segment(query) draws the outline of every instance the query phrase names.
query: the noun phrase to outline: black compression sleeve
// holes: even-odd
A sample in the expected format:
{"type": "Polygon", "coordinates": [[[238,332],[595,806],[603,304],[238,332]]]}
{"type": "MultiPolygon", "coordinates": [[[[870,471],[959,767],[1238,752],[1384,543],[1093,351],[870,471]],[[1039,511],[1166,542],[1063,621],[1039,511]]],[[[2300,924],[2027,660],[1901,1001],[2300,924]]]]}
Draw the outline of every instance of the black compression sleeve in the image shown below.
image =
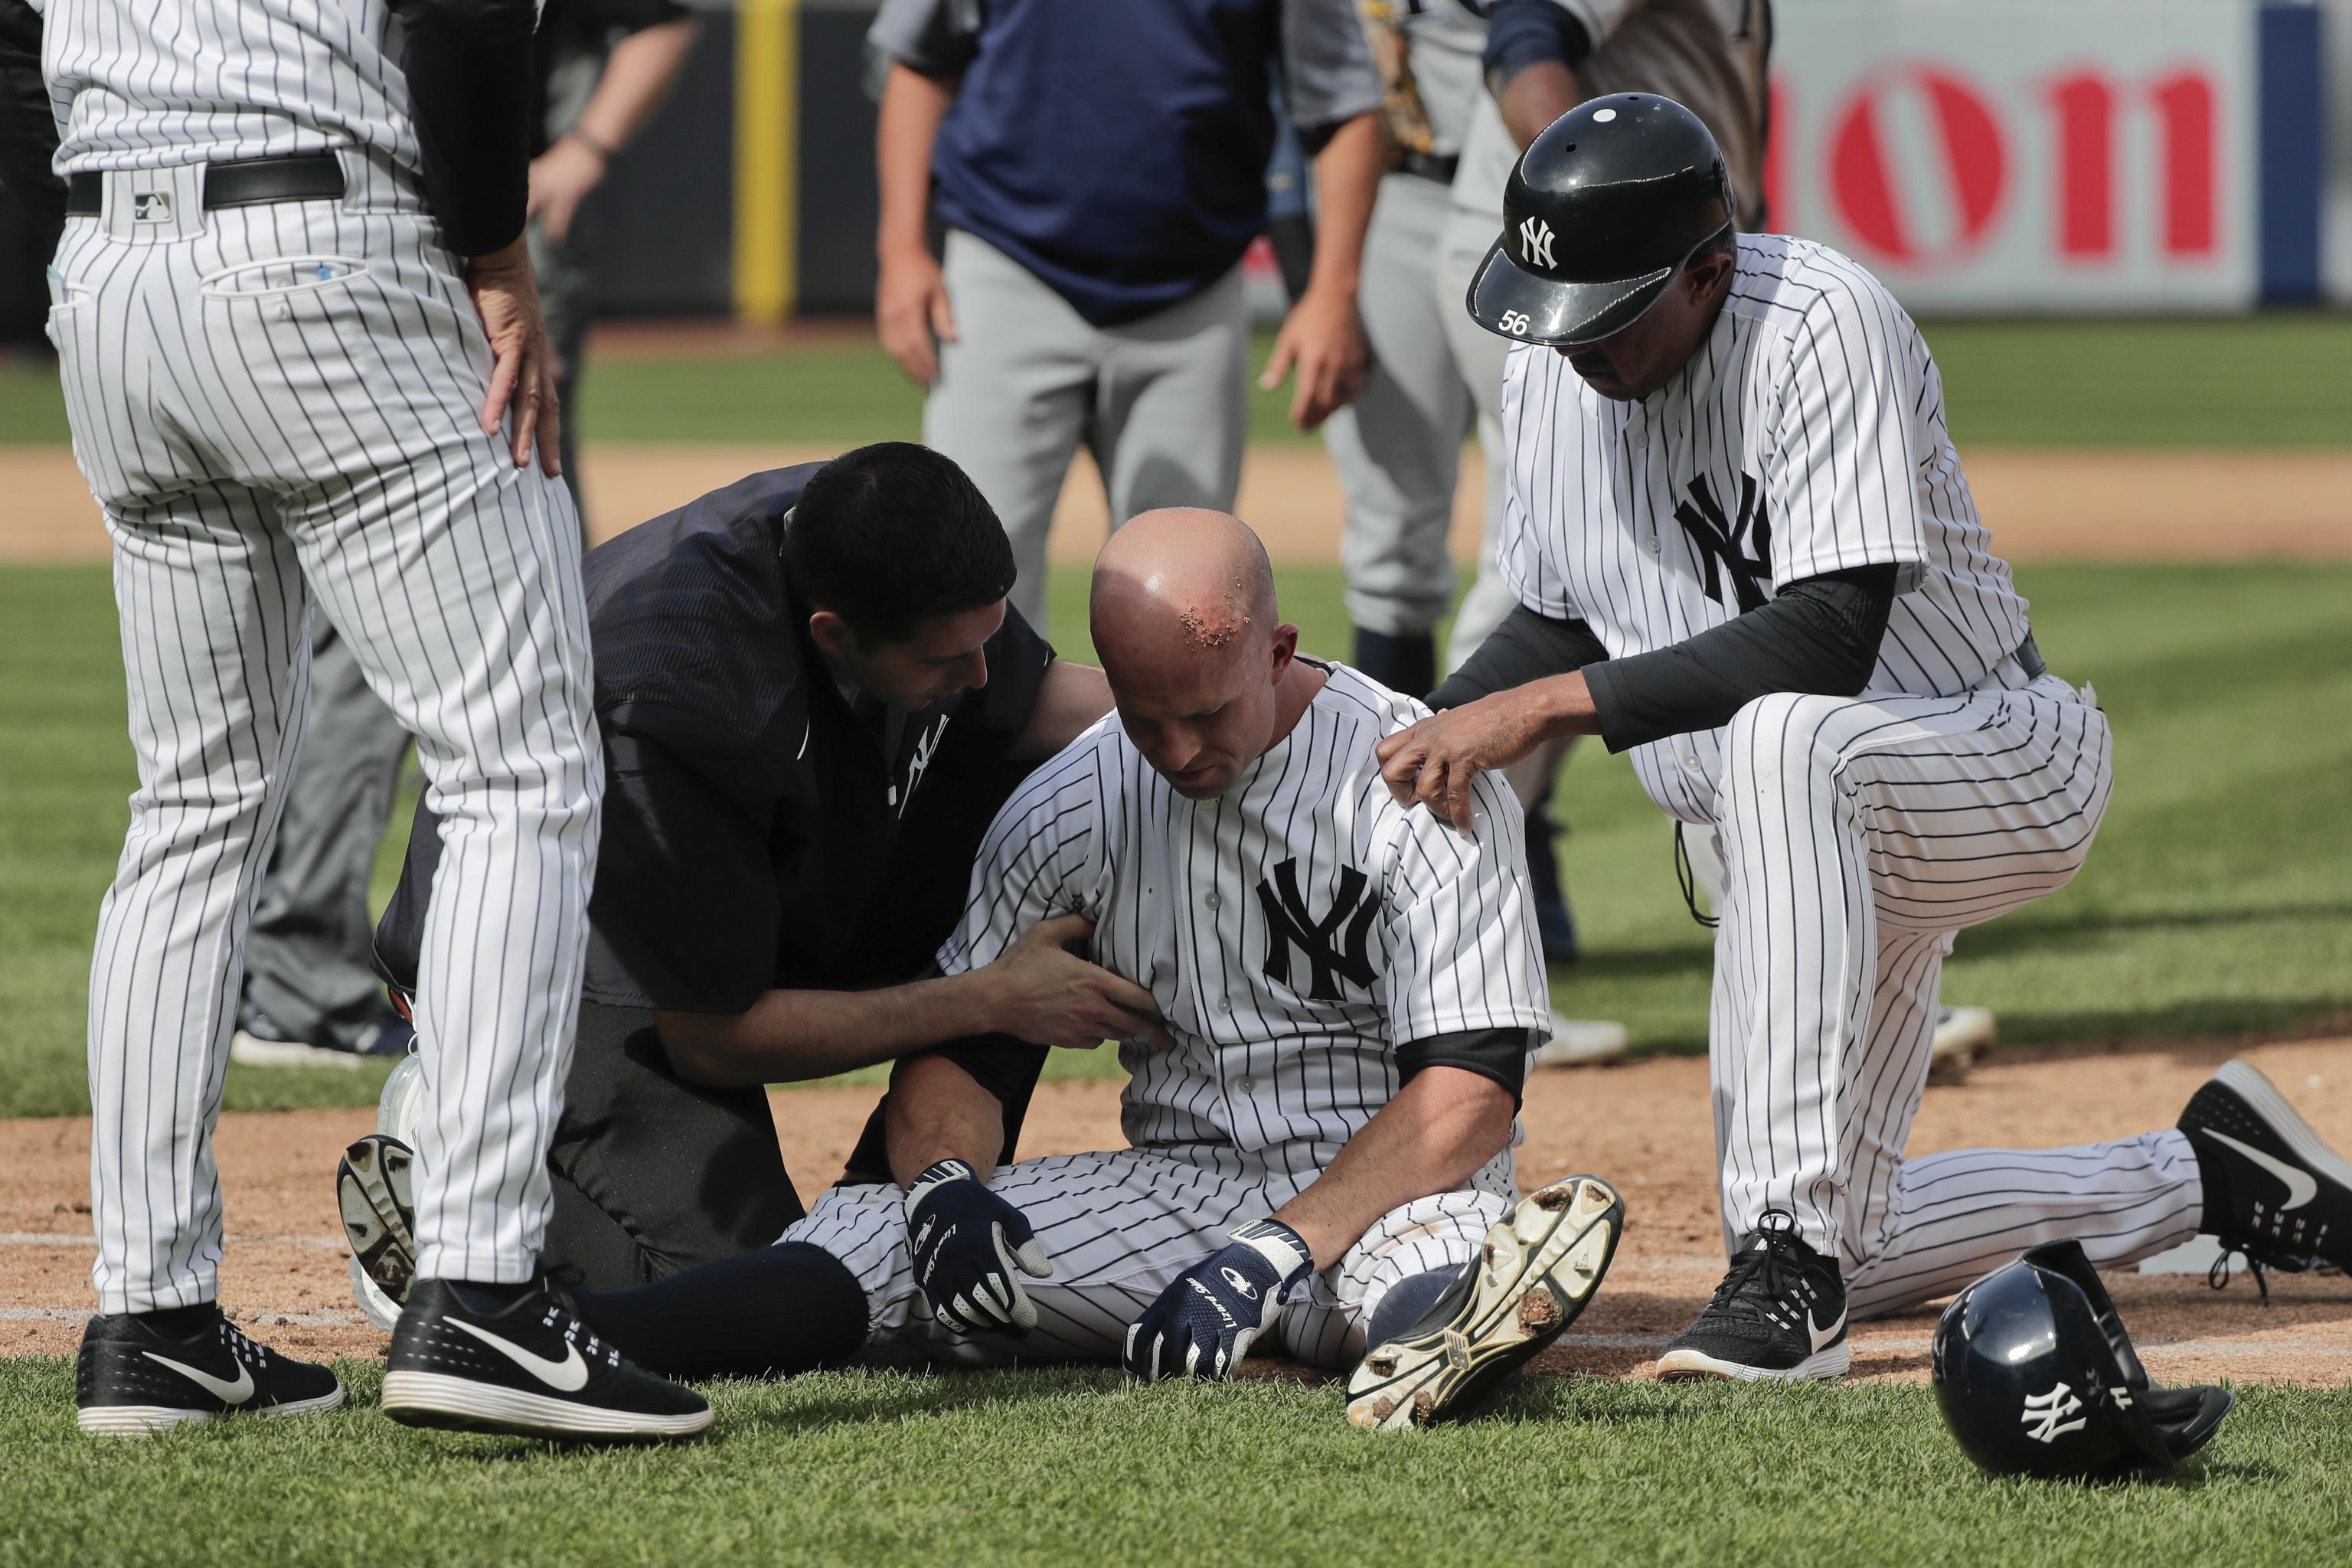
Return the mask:
{"type": "Polygon", "coordinates": [[[1446,1066],[1475,1073],[1497,1084],[1511,1095],[1515,1110],[1521,1104],[1528,1059],[1534,1044],[1530,1031],[1524,1028],[1496,1028],[1450,1033],[1405,1042],[1396,1048],[1401,1085],[1431,1066],[1446,1066]]]}
{"type": "Polygon", "coordinates": [[[44,259],[53,254],[63,222],[67,193],[65,182],[51,172],[58,141],[50,101],[40,70],[42,19],[25,0],[0,0],[0,182],[17,198],[36,223],[36,245],[44,259]]]}
{"type": "Polygon", "coordinates": [[[1718,727],[1727,722],[1748,700],[1778,691],[1853,696],[1868,682],[1894,601],[1896,567],[1885,563],[1831,574],[1793,584],[1763,606],[1671,647],[1590,667],[1584,671],[1608,749],[1615,753],[1667,736],[1718,727]]]}
{"type": "Polygon", "coordinates": [[[1563,674],[1607,659],[1606,650],[1584,621],[1547,617],[1518,605],[1462,666],[1429,696],[1429,706],[1441,710],[1457,706],[1549,676],[1563,674]]]}
{"type": "Polygon", "coordinates": [[[1593,50],[1591,36],[1583,25],[1555,0],[1497,0],[1491,9],[1483,62],[1487,80],[1499,89],[1528,66],[1554,61],[1573,69],[1581,65],[1593,50]]]}
{"type": "Polygon", "coordinates": [[[530,47],[538,14],[533,0],[406,0],[400,12],[405,26],[404,65],[420,148],[426,199],[450,248],[463,258],[484,256],[510,243],[522,232],[526,216],[534,101],[530,47]]]}

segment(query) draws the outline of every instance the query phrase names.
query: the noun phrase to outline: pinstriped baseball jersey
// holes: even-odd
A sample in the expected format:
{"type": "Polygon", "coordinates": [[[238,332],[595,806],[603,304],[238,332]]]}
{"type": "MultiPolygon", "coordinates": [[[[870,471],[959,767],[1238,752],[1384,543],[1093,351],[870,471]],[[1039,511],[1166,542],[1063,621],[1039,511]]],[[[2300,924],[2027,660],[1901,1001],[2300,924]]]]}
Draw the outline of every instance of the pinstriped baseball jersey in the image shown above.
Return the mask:
{"type": "Polygon", "coordinates": [[[411,174],[420,165],[406,84],[397,66],[397,33],[387,0],[152,0],[135,5],[114,0],[30,0],[45,15],[43,68],[62,140],[56,165],[60,174],[296,155],[350,147],[376,148],[411,174]]]}
{"type": "MultiPolygon", "coordinates": [[[[1518,600],[1544,615],[1584,619],[1614,658],[1675,645],[1762,604],[1791,582],[1868,563],[1896,564],[1899,589],[1869,690],[1943,697],[1969,690],[2023,640],[2027,610],[1979,517],[1947,426],[1940,378],[1917,328],[1874,279],[1840,253],[1784,236],[1739,236],[1737,278],[1712,332],[1683,371],[1639,405],[1601,398],[1555,352],[1522,347],[1511,351],[1502,399],[1509,466],[1500,566],[1518,600]]],[[[1662,809],[1690,823],[1713,823],[1723,731],[1674,737],[1633,751],[1642,784],[1662,809]]]]}
{"type": "Polygon", "coordinates": [[[1222,1144],[1248,1161],[1301,1176],[1320,1166],[1397,1091],[1394,1042],[1485,1028],[1549,1030],[1545,974],[1524,906],[1521,813],[1499,778],[1479,780],[1475,834],[1465,840],[1423,811],[1398,808],[1381,779],[1373,745],[1428,710],[1336,664],[1293,731],[1251,766],[1223,797],[1187,801],[1146,763],[1112,713],[1037,771],[1004,807],[982,845],[965,917],[939,956],[950,974],[990,963],[1042,918],[1079,911],[1097,922],[1088,957],[1151,991],[1178,1045],[1162,1053],[1127,1044],[1123,1130],[1138,1149],[1222,1144]]]}

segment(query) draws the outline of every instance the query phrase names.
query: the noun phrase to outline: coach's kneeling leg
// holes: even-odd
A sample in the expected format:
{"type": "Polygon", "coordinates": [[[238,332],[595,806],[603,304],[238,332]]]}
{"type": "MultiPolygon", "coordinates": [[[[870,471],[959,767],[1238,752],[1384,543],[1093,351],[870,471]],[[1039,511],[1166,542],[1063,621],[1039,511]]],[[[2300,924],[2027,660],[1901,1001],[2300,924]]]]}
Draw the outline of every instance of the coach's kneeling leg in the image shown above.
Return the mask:
{"type": "Polygon", "coordinates": [[[813,1244],[788,1241],[674,1274],[653,1283],[618,1290],[578,1292],[581,1318],[638,1365],[674,1378],[697,1380],[726,1376],[785,1376],[852,1361],[866,1343],[869,1304],[856,1279],[840,1259],[813,1244]]]}

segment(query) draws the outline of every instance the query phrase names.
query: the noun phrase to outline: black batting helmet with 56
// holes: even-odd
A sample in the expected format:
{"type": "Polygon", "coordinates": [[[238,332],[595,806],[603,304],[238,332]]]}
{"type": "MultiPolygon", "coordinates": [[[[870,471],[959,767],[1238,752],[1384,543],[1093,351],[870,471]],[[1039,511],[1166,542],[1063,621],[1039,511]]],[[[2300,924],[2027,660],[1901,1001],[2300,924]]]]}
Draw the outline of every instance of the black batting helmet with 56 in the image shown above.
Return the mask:
{"type": "Polygon", "coordinates": [[[1622,93],[1588,100],[1555,121],[1528,145],[1511,173],[1505,194],[1506,229],[1473,279],[1465,301],[1471,316],[1488,330],[1513,340],[1554,346],[1580,346],[1610,337],[1630,326],[1654,305],[1695,253],[1732,226],[1737,204],[1722,153],[1701,120],[1679,103],[1651,93],[1622,93]]]}

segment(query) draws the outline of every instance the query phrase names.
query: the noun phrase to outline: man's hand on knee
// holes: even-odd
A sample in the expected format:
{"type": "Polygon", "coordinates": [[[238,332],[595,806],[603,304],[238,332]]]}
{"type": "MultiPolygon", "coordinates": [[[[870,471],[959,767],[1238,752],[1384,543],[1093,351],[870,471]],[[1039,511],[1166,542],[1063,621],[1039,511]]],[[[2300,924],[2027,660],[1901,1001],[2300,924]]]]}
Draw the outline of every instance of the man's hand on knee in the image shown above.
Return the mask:
{"type": "Polygon", "coordinates": [[[1051,1276],[1051,1264],[1027,1220],[1017,1208],[992,1192],[962,1160],[946,1159],[927,1167],[905,1194],[909,1245],[916,1279],[938,1320],[946,1327],[966,1332],[1023,1335],[1037,1324],[1037,1312],[1019,1281],[1022,1274],[1042,1279],[1051,1276]]]}
{"type": "Polygon", "coordinates": [[[1272,1327],[1285,1298],[1313,1270],[1313,1259],[1307,1243],[1288,1226],[1268,1218],[1234,1230],[1231,1244],[1177,1277],[1129,1330],[1123,1361],[1129,1373],[1145,1380],[1176,1377],[1223,1378],[1240,1363],[1257,1337],[1272,1327]]]}

